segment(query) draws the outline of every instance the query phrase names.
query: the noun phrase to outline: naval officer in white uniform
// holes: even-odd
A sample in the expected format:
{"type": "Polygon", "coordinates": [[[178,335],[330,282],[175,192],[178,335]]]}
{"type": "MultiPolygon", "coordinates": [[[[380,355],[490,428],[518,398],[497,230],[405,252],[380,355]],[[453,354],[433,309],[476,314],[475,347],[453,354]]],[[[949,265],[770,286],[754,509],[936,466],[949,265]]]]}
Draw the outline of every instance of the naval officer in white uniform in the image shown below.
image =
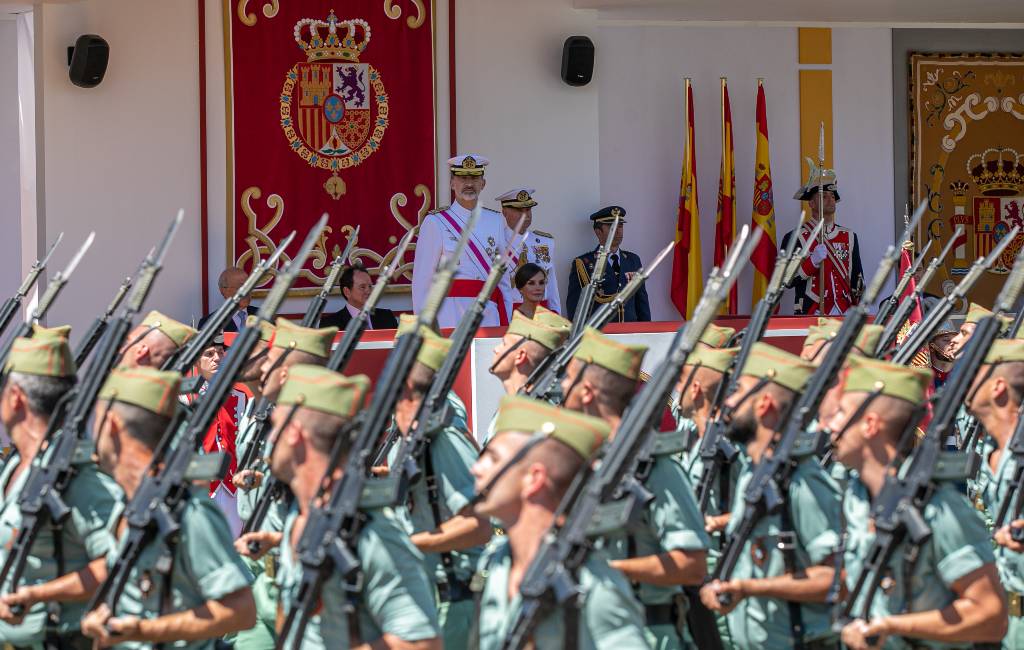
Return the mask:
{"type": "Polygon", "coordinates": [[[532,220],[532,208],[538,204],[534,197],[536,189],[521,187],[512,189],[496,198],[500,203],[502,212],[507,228],[506,234],[508,241],[515,242],[520,235],[512,231],[525,215],[522,230],[531,232],[527,241],[513,251],[512,260],[508,274],[508,278],[513,306],[522,303],[522,297],[512,282],[517,269],[528,262],[532,262],[544,270],[547,280],[544,306],[560,315],[562,311],[558,290],[558,283],[553,262],[555,256],[553,235],[531,228],[532,220]]]}
{"type": "MultiPolygon", "coordinates": [[[[474,154],[456,156],[448,160],[451,176],[451,188],[455,196],[455,203],[427,214],[420,225],[414,258],[412,288],[413,309],[416,313],[422,308],[442,257],[453,253],[486,184],[484,169],[489,162],[485,157],[474,154]]],[[[438,327],[455,327],[483,287],[495,257],[507,243],[507,229],[505,219],[496,211],[482,207],[480,217],[461,256],[452,286],[437,315],[438,327]]],[[[481,326],[504,326],[508,324],[512,309],[511,290],[507,277],[503,277],[485,309],[481,326]]]]}

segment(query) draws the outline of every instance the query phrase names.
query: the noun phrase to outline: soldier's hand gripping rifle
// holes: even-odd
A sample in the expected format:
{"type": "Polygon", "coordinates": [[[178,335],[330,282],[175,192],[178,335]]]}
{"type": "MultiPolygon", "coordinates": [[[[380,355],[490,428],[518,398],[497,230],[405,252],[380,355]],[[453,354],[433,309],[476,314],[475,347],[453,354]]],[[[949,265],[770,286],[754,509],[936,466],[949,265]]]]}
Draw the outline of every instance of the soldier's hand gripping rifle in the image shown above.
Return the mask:
{"type": "Polygon", "coordinates": [[[583,595],[577,580],[578,570],[586,560],[591,547],[592,527],[603,503],[622,501],[626,510],[640,510],[649,503],[652,496],[641,483],[629,475],[636,469],[634,462],[657,428],[668,396],[675,385],[682,367],[706,327],[715,317],[734,282],[741,266],[750,256],[757,237],[746,237],[748,230],[745,226],[742,237],[747,239],[735,246],[721,273],[713,272],[692,318],[677,331],[668,356],[658,367],[627,409],[615,437],[607,444],[597,470],[588,462],[573,481],[558,507],[552,527],[545,535],[520,584],[521,604],[502,643],[503,650],[520,650],[526,646],[541,617],[556,607],[581,607],[583,595]]]}
{"type": "MultiPolygon", "coordinates": [[[[728,539],[713,577],[724,581],[729,580],[744,549],[759,522],[765,517],[779,512],[786,505],[789,481],[801,459],[796,457],[795,448],[812,422],[817,418],[820,405],[826,393],[838,376],[846,359],[869,316],[869,307],[873,304],[895,265],[898,255],[896,247],[890,245],[883,257],[878,270],[864,293],[864,299],[847,311],[844,320],[817,368],[811,376],[805,389],[798,397],[781,429],[781,434],[770,456],[764,456],[754,468],[752,477],[745,490],[743,512],[733,533],[728,539]]],[[[730,594],[719,594],[719,600],[724,604],[731,602],[730,594]]]]}
{"type": "Polygon", "coordinates": [[[723,378],[714,397],[712,408],[713,417],[708,421],[698,451],[702,464],[702,475],[696,491],[699,506],[702,513],[707,513],[713,488],[719,484],[719,499],[724,510],[729,508],[729,476],[725,470],[736,458],[738,450],[724,435],[727,414],[723,408],[724,399],[737,389],[739,376],[735,369],[743,367],[754,344],[762,338],[770,318],[774,313],[785,291],[791,284],[800,266],[823,227],[823,221],[819,220],[813,232],[806,240],[800,252],[795,249],[800,238],[794,233],[784,254],[778,257],[765,295],[756,306],[741,340],[740,349],[734,359],[727,377],[723,378]]]}
{"type": "MultiPolygon", "coordinates": [[[[48,284],[46,290],[39,299],[36,307],[26,321],[22,322],[0,346],[0,368],[4,368],[13,345],[15,339],[31,337],[33,333],[33,325],[43,318],[54,301],[58,296],[86,252],[90,248],[95,237],[95,233],[91,232],[64,270],[55,274],[48,284]]],[[[4,371],[0,373],[0,386],[2,386],[7,373],[4,371]]]]}
{"type": "Polygon", "coordinates": [[[602,286],[607,265],[607,259],[610,252],[615,235],[620,225],[621,215],[616,212],[612,225],[609,230],[605,240],[599,247],[590,280],[583,290],[577,303],[576,312],[573,316],[572,325],[570,332],[570,338],[581,334],[590,317],[594,298],[602,286]]]}
{"type": "Polygon", "coordinates": [[[913,562],[921,546],[927,542],[932,533],[922,513],[935,490],[934,476],[944,440],[952,429],[959,409],[965,400],[992,344],[1000,333],[1002,316],[1012,310],[1024,282],[1024,250],[1021,250],[994,306],[993,314],[979,321],[947,381],[933,397],[933,415],[923,438],[913,453],[905,472],[887,473],[881,492],[873,499],[869,516],[874,521],[875,537],[865,557],[864,564],[840,610],[837,625],[841,626],[853,619],[870,619],[871,604],[892,558],[900,545],[905,543],[904,562],[913,562]]]}
{"type": "MultiPolygon", "coordinates": [[[[357,592],[361,587],[361,569],[356,548],[363,521],[359,503],[371,468],[375,445],[393,415],[394,409],[422,343],[421,327],[430,327],[442,302],[448,293],[462,253],[480,215],[479,204],[473,211],[451,257],[447,258],[438,270],[414,329],[398,338],[385,363],[369,406],[364,412],[349,449],[342,478],[336,482],[326,505],[313,504],[296,547],[296,554],[303,568],[295,598],[288,612],[278,638],[276,648],[280,649],[290,642],[292,647],[299,649],[306,625],[318,606],[321,588],[329,576],[336,572],[341,575],[346,591],[357,592]]],[[[330,463],[326,471],[324,482],[330,482],[338,463],[330,463]]]]}
{"type": "Polygon", "coordinates": [[[5,331],[19,308],[24,298],[35,284],[38,277],[45,268],[55,249],[63,237],[63,232],[61,232],[43,257],[36,260],[30,268],[22,284],[13,296],[5,300],[0,309],[0,336],[5,331]]]}
{"type": "Polygon", "coordinates": [[[534,368],[520,392],[526,395],[556,403],[560,402],[559,388],[558,384],[582,339],[586,327],[603,328],[618,311],[620,307],[636,293],[645,281],[674,247],[674,242],[661,250],[651,265],[634,274],[620,292],[609,302],[602,304],[590,317],[577,334],[571,334],[561,346],[549,354],[534,368]]]}
{"type": "Polygon", "coordinates": [[[94,321],[85,335],[82,339],[79,347],[74,354],[76,368],[82,368],[91,352],[106,330],[111,319],[132,286],[133,276],[128,276],[122,282],[105,312],[94,321]]]}
{"type": "MultiPolygon", "coordinates": [[[[933,240],[929,239],[927,243],[913,262],[900,276],[895,291],[880,306],[873,322],[878,325],[885,325],[897,306],[910,281],[921,265],[925,255],[933,240]]],[[[926,200],[920,203],[911,220],[915,223],[919,222],[928,204],[926,200]]],[[[902,246],[904,242],[910,242],[909,238],[898,242],[896,246],[902,246]]],[[[904,234],[909,234],[905,229],[904,234]]]]}
{"type": "Polygon", "coordinates": [[[21,524],[12,547],[0,571],[0,585],[10,584],[11,591],[16,590],[34,543],[44,525],[59,526],[71,513],[64,500],[64,495],[76,473],[75,464],[79,448],[89,438],[88,425],[97,397],[107,376],[121,356],[121,345],[132,325],[132,321],[147,297],[153,281],[162,267],[162,261],[183,217],[180,211],[171,224],[159,245],[151,251],[141,266],[133,283],[133,291],[118,316],[112,320],[99,342],[96,353],[87,369],[79,373],[80,379],[63,418],[52,417],[45,438],[48,442],[46,464],[33,464],[19,498],[21,524]]]}
{"type": "Polygon", "coordinates": [[[369,322],[372,313],[383,294],[384,290],[397,270],[401,267],[404,256],[415,230],[408,230],[396,248],[396,253],[390,262],[382,268],[370,295],[360,312],[350,320],[339,342],[334,349],[328,360],[326,367],[330,370],[337,372],[343,372],[369,322]]]}
{"type": "MultiPolygon", "coordinates": [[[[183,426],[180,417],[173,418],[159,443],[135,493],[128,502],[123,517],[127,527],[120,550],[104,581],[94,595],[87,608],[90,612],[105,603],[113,616],[131,573],[145,548],[155,541],[161,544],[158,564],[169,572],[173,570],[173,550],[181,528],[180,521],[181,511],[188,496],[187,471],[195,455],[195,450],[215,418],[218,410],[229,393],[239,372],[246,364],[260,337],[260,323],[272,320],[300,272],[328,220],[325,213],[311,230],[297,253],[284,271],[279,273],[271,290],[256,315],[249,317],[211,381],[207,390],[197,402],[196,410],[183,426]]],[[[169,573],[160,579],[171,580],[169,573]]]]}
{"type": "Polygon", "coordinates": [[[341,275],[358,240],[360,226],[357,226],[348,238],[346,246],[342,254],[336,257],[332,264],[331,268],[319,293],[309,304],[300,325],[311,328],[319,327],[320,318],[325,307],[329,295],[341,275]]]}

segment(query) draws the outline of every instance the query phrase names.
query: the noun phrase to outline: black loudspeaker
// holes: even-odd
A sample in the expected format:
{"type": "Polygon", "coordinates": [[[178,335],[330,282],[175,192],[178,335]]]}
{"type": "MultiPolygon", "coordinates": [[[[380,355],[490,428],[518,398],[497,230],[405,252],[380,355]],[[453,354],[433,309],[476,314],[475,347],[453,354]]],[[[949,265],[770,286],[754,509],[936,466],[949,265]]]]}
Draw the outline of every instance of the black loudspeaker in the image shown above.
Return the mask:
{"type": "Polygon", "coordinates": [[[595,47],[590,38],[586,36],[572,36],[567,38],[563,46],[561,77],[564,82],[571,86],[585,86],[592,80],[594,63],[595,47]]]}
{"type": "Polygon", "coordinates": [[[107,67],[109,56],[109,45],[102,37],[92,34],[79,36],[74,47],[68,47],[69,69],[70,80],[74,85],[85,88],[91,88],[99,85],[102,81],[107,67]]]}

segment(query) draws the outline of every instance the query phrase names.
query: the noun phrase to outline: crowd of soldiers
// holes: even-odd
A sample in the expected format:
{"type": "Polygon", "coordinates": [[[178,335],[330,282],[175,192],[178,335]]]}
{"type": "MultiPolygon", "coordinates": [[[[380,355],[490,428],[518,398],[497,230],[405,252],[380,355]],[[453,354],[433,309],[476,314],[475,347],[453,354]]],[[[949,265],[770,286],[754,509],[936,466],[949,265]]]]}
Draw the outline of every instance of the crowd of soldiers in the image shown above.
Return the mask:
{"type": "MultiPolygon", "coordinates": [[[[159,267],[167,238],[147,256],[126,299],[123,290],[80,349],[71,350],[68,327],[41,327],[45,303],[4,347],[0,418],[13,446],[0,471],[0,640],[12,647],[359,648],[917,648],[1024,647],[1021,595],[1024,590],[1024,331],[1007,316],[1024,283],[1024,263],[1016,265],[992,311],[973,304],[946,355],[952,367],[940,387],[919,358],[977,275],[970,276],[907,334],[901,323],[869,322],[867,310],[896,260],[892,250],[843,321],[820,318],[797,355],[761,341],[781,296],[812,252],[808,237],[780,253],[769,291],[743,332],[711,323],[757,241],[743,232],[723,268],[712,271],[700,304],[650,374],[640,371],[648,350],[601,333],[630,296],[620,295],[569,320],[539,304],[531,317],[514,310],[489,368],[507,393],[478,443],[452,385],[510,261],[509,249],[498,250],[477,293],[457,307],[444,304],[480,210],[475,208],[447,255],[439,257],[416,315],[403,315],[378,380],[343,372],[393,268],[384,269],[338,343],[336,327],[317,327],[324,303],[314,301],[301,324],[274,316],[325,224],[315,227],[258,310],[230,337],[221,332],[273,260],[265,260],[198,331],[155,310],[131,326],[159,267]],[[252,392],[236,438],[237,515],[245,524],[237,539],[205,486],[224,475],[227,460],[202,445],[235,383],[252,392]],[[216,371],[199,385],[184,376],[216,345],[228,348],[216,371]],[[441,313],[459,314],[450,338],[435,328],[441,313]]],[[[608,250],[596,254],[590,283],[600,282],[608,250]]],[[[643,280],[638,275],[618,291],[634,296],[643,280]]]]}

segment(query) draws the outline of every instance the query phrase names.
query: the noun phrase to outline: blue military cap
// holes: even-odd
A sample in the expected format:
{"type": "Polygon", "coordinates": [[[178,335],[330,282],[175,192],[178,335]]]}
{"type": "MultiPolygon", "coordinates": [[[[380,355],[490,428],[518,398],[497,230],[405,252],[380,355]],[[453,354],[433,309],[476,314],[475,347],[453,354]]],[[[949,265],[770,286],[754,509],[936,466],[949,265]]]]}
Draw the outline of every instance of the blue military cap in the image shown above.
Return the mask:
{"type": "Polygon", "coordinates": [[[620,217],[620,223],[625,223],[626,210],[619,206],[607,206],[592,214],[590,218],[594,226],[613,223],[616,216],[620,217]]]}

